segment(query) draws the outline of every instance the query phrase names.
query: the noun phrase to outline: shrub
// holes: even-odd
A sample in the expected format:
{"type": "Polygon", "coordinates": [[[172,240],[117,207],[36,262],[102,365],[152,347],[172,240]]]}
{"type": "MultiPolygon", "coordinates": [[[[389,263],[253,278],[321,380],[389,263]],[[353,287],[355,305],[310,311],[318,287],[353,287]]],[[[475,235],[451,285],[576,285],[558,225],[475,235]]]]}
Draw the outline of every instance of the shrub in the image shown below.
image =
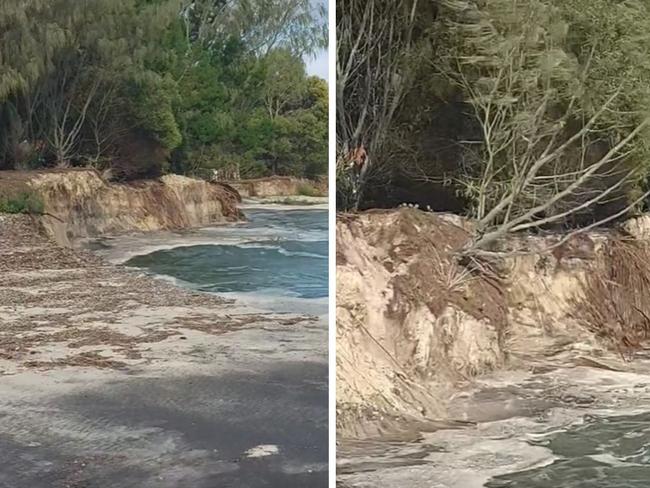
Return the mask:
{"type": "Polygon", "coordinates": [[[297,188],[297,194],[303,196],[314,197],[321,196],[321,192],[316,188],[312,185],[308,183],[300,183],[297,188]]]}
{"type": "Polygon", "coordinates": [[[44,211],[44,203],[40,197],[33,193],[27,192],[23,192],[14,197],[9,197],[9,198],[0,196],[0,213],[17,214],[42,214],[44,211]]]}

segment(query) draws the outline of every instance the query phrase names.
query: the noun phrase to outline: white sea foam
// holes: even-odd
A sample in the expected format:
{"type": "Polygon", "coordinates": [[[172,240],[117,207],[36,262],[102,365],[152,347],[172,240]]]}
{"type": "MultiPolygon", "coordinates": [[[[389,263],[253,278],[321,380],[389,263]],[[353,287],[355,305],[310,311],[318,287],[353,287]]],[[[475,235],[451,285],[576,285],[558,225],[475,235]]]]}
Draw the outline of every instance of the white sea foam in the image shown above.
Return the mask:
{"type": "MultiPolygon", "coordinates": [[[[114,263],[123,264],[135,257],[150,254],[157,251],[207,245],[212,246],[228,245],[243,248],[265,249],[274,250],[286,256],[302,257],[316,259],[328,259],[326,255],[298,249],[288,249],[282,244],[289,241],[312,242],[327,240],[327,233],[322,229],[308,230],[282,221],[283,205],[260,205],[266,212],[249,213],[255,221],[195,229],[184,232],[158,232],[146,234],[135,234],[100,240],[102,246],[97,252],[114,263]]],[[[326,316],[328,298],[302,298],[290,290],[275,288],[266,288],[248,292],[216,292],[218,296],[234,300],[243,307],[260,312],[301,313],[322,317],[326,316]]],[[[210,289],[210,283],[193,283],[168,275],[160,273],[154,275],[181,287],[205,291],[210,289]]],[[[296,206],[283,206],[295,211],[296,206]]],[[[313,206],[309,206],[304,209],[311,210],[313,206]]],[[[219,286],[227,284],[220,281],[219,286]]]]}
{"type": "Polygon", "coordinates": [[[272,203],[266,203],[249,199],[244,199],[239,207],[243,210],[281,210],[285,211],[302,210],[328,210],[329,206],[327,203],[303,204],[294,204],[272,203]]]}
{"type": "MultiPolygon", "coordinates": [[[[474,391],[483,393],[476,397],[477,409],[493,390],[497,397],[507,391],[518,397],[526,398],[534,404],[543,405],[548,395],[563,397],[562,392],[570,393],[570,397],[593,398],[593,406],[565,404],[547,409],[532,416],[517,416],[502,420],[483,422],[474,427],[444,430],[423,434],[422,440],[398,447],[387,445],[370,454],[350,448],[337,461],[348,473],[341,478],[349,487],[380,486],[387,488],[400,488],[404,486],[426,486],[432,488],[483,488],[492,478],[549,466],[561,458],[550,450],[552,440],[559,443],[566,432],[587,428],[587,423],[605,422],[610,432],[599,442],[597,433],[582,442],[593,440],[584,456],[614,469],[647,469],[648,465],[638,461],[646,448],[642,440],[637,440],[643,452],[621,453],[613,452],[610,443],[614,442],[616,449],[629,449],[630,440],[639,437],[622,430],[619,438],[611,436],[612,429],[616,429],[617,418],[648,414],[650,398],[650,363],[646,361],[635,363],[638,372],[619,372],[585,367],[563,368],[544,374],[516,374],[506,371],[495,373],[491,378],[477,381],[474,391]],[[413,450],[430,452],[421,462],[413,462],[413,450]],[[618,445],[620,438],[626,438],[625,448],[618,445]],[[374,466],[372,470],[363,470],[367,464],[374,466]]],[[[617,484],[594,484],[594,486],[629,486],[617,484]]],[[[525,481],[514,486],[526,486],[525,481]]],[[[583,484],[573,484],[569,486],[587,486],[583,484]]]]}
{"type": "Polygon", "coordinates": [[[250,449],[245,452],[246,457],[251,458],[257,458],[270,456],[279,454],[279,447],[276,445],[260,445],[250,449]]]}
{"type": "Polygon", "coordinates": [[[219,293],[218,295],[232,300],[254,310],[261,311],[299,313],[323,317],[328,313],[328,297],[314,298],[301,298],[296,296],[285,290],[268,288],[254,291],[255,292],[233,292],[219,293]]]}
{"type": "MultiPolygon", "coordinates": [[[[122,264],[135,257],[150,254],[157,251],[204,245],[225,245],[259,247],[272,244],[261,244],[260,241],[276,241],[280,243],[287,240],[306,242],[314,242],[328,240],[327,231],[320,229],[311,230],[298,228],[291,225],[277,225],[272,222],[261,221],[252,226],[250,222],[239,222],[199,228],[181,232],[165,231],[133,234],[82,241],[81,245],[85,247],[94,248],[97,253],[114,264],[122,264]]],[[[249,209],[263,209],[271,214],[283,212],[287,210],[316,210],[311,206],[298,207],[267,204],[259,204],[249,209]]],[[[314,254],[306,257],[325,258],[320,255],[314,254]]],[[[278,250],[283,253],[291,253],[295,251],[278,250]]]]}
{"type": "Polygon", "coordinates": [[[284,248],[279,245],[277,248],[280,254],[291,257],[304,257],[316,259],[328,259],[328,256],[320,254],[312,253],[301,251],[291,251],[284,248]]]}

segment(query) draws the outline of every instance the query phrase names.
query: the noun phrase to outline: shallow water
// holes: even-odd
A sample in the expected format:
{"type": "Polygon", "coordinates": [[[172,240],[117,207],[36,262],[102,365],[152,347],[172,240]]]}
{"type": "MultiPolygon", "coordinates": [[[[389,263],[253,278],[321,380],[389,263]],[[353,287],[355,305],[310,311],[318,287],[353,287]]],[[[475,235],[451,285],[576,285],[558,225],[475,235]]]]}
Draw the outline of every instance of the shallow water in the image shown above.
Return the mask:
{"type": "Polygon", "coordinates": [[[284,207],[254,208],[245,209],[248,221],[240,224],[201,229],[199,233],[187,236],[183,245],[136,256],[125,262],[127,266],[142,268],[156,274],[179,280],[185,285],[201,290],[254,302],[262,309],[278,311],[298,311],[312,313],[317,304],[325,311],[328,288],[328,260],[327,211],[323,209],[293,209],[284,207]]]}
{"type": "Polygon", "coordinates": [[[584,416],[582,420],[569,426],[558,428],[544,428],[540,419],[514,418],[456,430],[444,430],[423,437],[420,441],[411,443],[363,442],[356,446],[349,443],[340,451],[338,470],[343,487],[352,488],[419,486],[434,488],[638,488],[650,486],[650,413],[622,416],[584,416]]]}
{"type": "MultiPolygon", "coordinates": [[[[356,488],[418,486],[433,488],[632,488],[650,486],[650,364],[645,356],[639,356],[627,372],[579,366],[554,368],[542,373],[510,371],[501,371],[477,380],[469,390],[457,394],[450,407],[458,418],[475,422],[467,426],[420,432],[418,440],[391,443],[382,440],[372,443],[342,442],[337,457],[337,467],[342,488],[356,488]]],[[[566,356],[561,362],[569,364],[571,360],[566,356]]]]}
{"type": "Polygon", "coordinates": [[[650,486],[650,413],[633,416],[611,417],[586,417],[584,424],[564,431],[543,437],[531,444],[545,447],[551,451],[556,458],[554,462],[546,466],[535,469],[497,477],[485,486],[489,488],[552,488],[556,487],[571,488],[638,488],[650,486]]]}

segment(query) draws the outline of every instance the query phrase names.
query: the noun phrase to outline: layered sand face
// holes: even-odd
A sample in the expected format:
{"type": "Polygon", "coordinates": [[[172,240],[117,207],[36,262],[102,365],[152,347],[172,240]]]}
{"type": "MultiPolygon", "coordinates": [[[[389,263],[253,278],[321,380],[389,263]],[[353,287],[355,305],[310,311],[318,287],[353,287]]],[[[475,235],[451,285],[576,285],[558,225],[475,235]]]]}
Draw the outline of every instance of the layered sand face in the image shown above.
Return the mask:
{"type": "Polygon", "coordinates": [[[646,295],[639,268],[648,255],[644,235],[623,239],[611,232],[589,234],[588,251],[580,241],[558,253],[536,252],[559,240],[557,235],[521,237],[505,243],[507,249],[529,251],[521,255],[513,254],[484,273],[470,273],[457,263],[455,253],[469,237],[472,224],[457,217],[403,209],[340,216],[337,228],[337,381],[338,479],[342,487],[373,487],[430,486],[444,488],[482,487],[492,477],[553,463],[556,455],[541,443],[551,431],[562,431],[584,421],[585,416],[613,416],[646,412],[650,399],[650,357],[634,338],[643,336],[646,295]],[[609,320],[618,313],[626,319],[622,325],[609,320]]]}

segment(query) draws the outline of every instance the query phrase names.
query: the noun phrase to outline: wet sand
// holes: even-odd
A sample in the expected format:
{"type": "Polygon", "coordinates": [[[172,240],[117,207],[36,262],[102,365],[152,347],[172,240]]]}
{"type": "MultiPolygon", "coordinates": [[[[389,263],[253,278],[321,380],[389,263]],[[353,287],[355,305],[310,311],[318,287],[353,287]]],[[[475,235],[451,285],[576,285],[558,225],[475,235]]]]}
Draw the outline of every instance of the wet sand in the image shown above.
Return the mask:
{"type": "Polygon", "coordinates": [[[323,380],[326,376],[326,365],[315,363],[276,363],[264,371],[236,372],[211,375],[190,375],[173,378],[112,378],[92,384],[78,385],[68,393],[7,402],[0,402],[3,417],[0,429],[0,447],[4,461],[0,476],[0,486],[35,488],[68,487],[171,487],[190,486],[198,488],[227,487],[282,487],[327,486],[327,390],[323,380]],[[276,446],[278,454],[256,457],[249,452],[257,446],[276,446]]]}
{"type": "Polygon", "coordinates": [[[327,326],[323,318],[263,313],[211,295],[194,293],[134,271],[110,265],[89,253],[60,249],[36,232],[28,218],[0,216],[0,451],[4,460],[0,475],[0,488],[194,487],[325,487],[327,483],[327,326]]]}

